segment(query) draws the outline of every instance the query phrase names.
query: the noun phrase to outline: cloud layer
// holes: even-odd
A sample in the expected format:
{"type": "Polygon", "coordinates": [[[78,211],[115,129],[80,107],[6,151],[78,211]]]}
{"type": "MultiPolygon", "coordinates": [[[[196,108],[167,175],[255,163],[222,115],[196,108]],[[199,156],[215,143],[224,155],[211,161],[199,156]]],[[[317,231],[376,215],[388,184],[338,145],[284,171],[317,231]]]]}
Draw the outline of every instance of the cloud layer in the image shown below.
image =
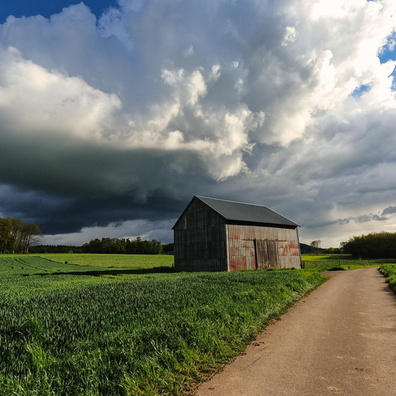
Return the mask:
{"type": "Polygon", "coordinates": [[[19,216],[39,223],[51,240],[66,241],[66,234],[83,232],[84,238],[99,233],[125,236],[125,226],[138,233],[131,222],[146,222],[142,234],[146,234],[150,224],[166,242],[173,236],[163,233],[194,194],[266,204],[302,225],[300,232],[303,241],[321,239],[323,244],[336,246],[351,235],[385,229],[394,232],[396,172],[395,136],[396,108],[393,75],[395,62],[383,56],[394,48],[396,7],[393,0],[373,1],[358,0],[342,1],[309,0],[302,6],[296,0],[266,1],[246,1],[118,0],[118,7],[111,7],[98,20],[83,3],[69,7],[52,17],[9,18],[0,28],[0,180],[1,185],[0,215],[19,216]]]}

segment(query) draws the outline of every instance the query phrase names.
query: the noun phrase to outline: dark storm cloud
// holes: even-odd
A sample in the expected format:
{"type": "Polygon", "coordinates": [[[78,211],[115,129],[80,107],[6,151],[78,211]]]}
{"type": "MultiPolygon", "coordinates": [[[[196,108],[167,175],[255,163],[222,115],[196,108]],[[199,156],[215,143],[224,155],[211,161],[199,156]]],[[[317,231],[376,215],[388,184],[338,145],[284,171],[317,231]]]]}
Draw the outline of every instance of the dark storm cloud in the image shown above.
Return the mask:
{"type": "Polygon", "coordinates": [[[386,208],[385,208],[382,213],[383,216],[388,215],[395,214],[396,212],[396,206],[390,206],[386,208]]]}

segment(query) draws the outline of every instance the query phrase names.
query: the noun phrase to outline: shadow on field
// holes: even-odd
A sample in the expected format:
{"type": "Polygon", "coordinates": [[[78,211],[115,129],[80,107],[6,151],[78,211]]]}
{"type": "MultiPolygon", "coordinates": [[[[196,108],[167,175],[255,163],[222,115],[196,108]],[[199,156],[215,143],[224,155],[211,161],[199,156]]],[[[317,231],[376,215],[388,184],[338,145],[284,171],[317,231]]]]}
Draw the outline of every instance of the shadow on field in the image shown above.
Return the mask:
{"type": "Polygon", "coordinates": [[[109,269],[99,270],[85,271],[63,272],[42,273],[34,274],[39,276],[58,275],[79,275],[91,276],[114,275],[126,275],[124,274],[135,275],[155,274],[164,273],[174,273],[175,271],[173,267],[168,267],[164,266],[162,267],[157,267],[145,269],[109,269]]]}

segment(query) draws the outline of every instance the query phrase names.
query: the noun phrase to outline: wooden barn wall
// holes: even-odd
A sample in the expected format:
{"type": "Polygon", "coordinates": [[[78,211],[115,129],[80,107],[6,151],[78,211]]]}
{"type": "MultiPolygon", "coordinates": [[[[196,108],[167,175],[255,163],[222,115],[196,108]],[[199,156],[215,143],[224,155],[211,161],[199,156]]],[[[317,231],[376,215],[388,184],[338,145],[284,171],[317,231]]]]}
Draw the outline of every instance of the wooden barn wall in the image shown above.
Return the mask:
{"type": "Polygon", "coordinates": [[[178,271],[227,271],[226,242],[225,223],[223,218],[200,201],[194,199],[182,217],[176,225],[174,229],[175,257],[175,269],[178,271]]]}
{"type": "Polygon", "coordinates": [[[231,271],[238,270],[262,268],[289,268],[293,267],[300,268],[301,260],[297,230],[271,227],[244,225],[236,225],[228,224],[226,228],[228,244],[228,269],[231,271]]]}

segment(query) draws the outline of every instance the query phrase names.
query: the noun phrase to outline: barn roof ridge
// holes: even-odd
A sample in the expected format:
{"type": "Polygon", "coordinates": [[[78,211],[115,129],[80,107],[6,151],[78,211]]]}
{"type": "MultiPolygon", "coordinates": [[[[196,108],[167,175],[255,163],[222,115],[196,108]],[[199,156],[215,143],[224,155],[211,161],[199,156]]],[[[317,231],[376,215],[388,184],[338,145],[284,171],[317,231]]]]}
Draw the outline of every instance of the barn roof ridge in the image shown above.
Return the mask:
{"type": "Polygon", "coordinates": [[[198,196],[195,197],[197,198],[210,207],[222,216],[227,220],[232,221],[268,224],[274,225],[298,227],[298,225],[285,217],[264,205],[240,202],[221,199],[198,196]]]}
{"type": "Polygon", "coordinates": [[[194,197],[195,197],[201,200],[204,199],[216,201],[226,202],[227,203],[240,204],[246,206],[254,206],[266,208],[272,211],[272,212],[277,213],[277,212],[267,207],[266,205],[260,204],[251,203],[238,201],[233,200],[229,200],[220,198],[216,198],[204,196],[199,196],[195,195],[194,197]]]}
{"type": "Polygon", "coordinates": [[[295,228],[299,225],[273,210],[263,205],[226,200],[195,195],[185,210],[176,223],[178,222],[195,198],[196,198],[223,217],[227,221],[239,223],[240,222],[244,222],[254,224],[260,224],[274,226],[281,226],[289,228],[295,228]]]}

